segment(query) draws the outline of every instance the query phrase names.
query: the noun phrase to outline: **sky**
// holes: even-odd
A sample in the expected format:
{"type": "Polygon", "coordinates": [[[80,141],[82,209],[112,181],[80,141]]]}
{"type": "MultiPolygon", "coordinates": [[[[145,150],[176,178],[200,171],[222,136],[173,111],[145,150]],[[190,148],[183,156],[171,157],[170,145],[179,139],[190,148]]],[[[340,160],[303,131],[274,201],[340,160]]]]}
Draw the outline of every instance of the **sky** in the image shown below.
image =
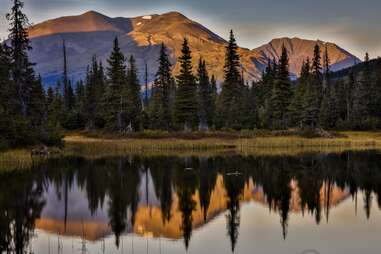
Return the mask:
{"type": "MultiPolygon", "coordinates": [[[[372,58],[381,56],[381,0],[375,0],[278,0],[25,0],[25,6],[24,11],[28,16],[31,23],[36,24],[45,20],[64,16],[81,14],[90,10],[97,11],[111,17],[123,16],[130,17],[153,14],[159,14],[171,11],[179,11],[189,18],[202,24],[222,37],[227,39],[230,28],[234,30],[239,45],[251,49],[262,45],[274,38],[285,37],[296,37],[314,40],[318,39],[335,43],[360,58],[364,56],[365,52],[369,52],[372,58]]],[[[7,37],[7,22],[4,16],[10,8],[12,0],[0,0],[0,39],[7,37]]]]}

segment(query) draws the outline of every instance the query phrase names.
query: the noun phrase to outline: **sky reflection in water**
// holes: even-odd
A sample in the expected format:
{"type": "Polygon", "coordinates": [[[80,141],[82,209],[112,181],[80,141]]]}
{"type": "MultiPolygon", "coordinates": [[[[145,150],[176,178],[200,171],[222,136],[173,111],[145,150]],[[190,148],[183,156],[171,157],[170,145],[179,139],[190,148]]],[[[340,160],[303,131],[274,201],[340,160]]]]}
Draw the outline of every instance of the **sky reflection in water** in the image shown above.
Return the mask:
{"type": "Polygon", "coordinates": [[[144,157],[127,156],[122,158],[108,158],[93,160],[78,158],[52,159],[29,171],[16,172],[3,174],[0,179],[0,249],[5,253],[123,253],[250,253],[311,253],[315,250],[321,253],[377,253],[380,248],[381,219],[379,206],[381,202],[381,155],[374,151],[369,152],[333,154],[305,155],[297,157],[277,156],[251,156],[245,157],[236,155],[216,157],[144,157]]]}

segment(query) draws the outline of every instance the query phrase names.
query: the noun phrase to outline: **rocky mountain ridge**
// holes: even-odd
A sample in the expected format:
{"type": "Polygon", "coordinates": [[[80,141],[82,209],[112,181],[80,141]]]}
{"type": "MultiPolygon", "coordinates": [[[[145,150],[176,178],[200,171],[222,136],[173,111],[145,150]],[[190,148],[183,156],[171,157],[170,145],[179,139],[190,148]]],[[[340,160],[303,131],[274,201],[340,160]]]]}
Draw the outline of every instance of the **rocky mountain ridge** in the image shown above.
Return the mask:
{"type": "MultiPolygon", "coordinates": [[[[180,53],[184,36],[189,40],[195,65],[201,56],[206,60],[209,72],[215,75],[220,82],[223,78],[223,64],[226,44],[225,40],[202,25],[189,19],[180,13],[176,12],[171,12],[160,15],[149,15],[130,18],[119,17],[111,18],[97,12],[91,11],[78,16],[70,16],[49,20],[31,27],[29,33],[33,48],[30,52],[31,60],[37,64],[36,69],[42,76],[46,84],[53,84],[61,76],[63,62],[62,43],[65,39],[67,49],[70,77],[74,80],[83,78],[92,56],[95,55],[105,63],[111,51],[113,39],[117,36],[122,50],[126,56],[133,55],[137,60],[137,65],[140,71],[140,77],[143,82],[144,66],[148,65],[149,81],[153,81],[157,66],[157,61],[161,43],[164,42],[168,47],[175,75],[178,71],[177,58],[180,53]]],[[[239,48],[244,75],[247,80],[257,80],[266,66],[269,60],[278,59],[283,44],[288,49],[290,60],[290,71],[295,77],[298,73],[303,60],[312,56],[314,44],[318,43],[322,47],[327,46],[331,60],[332,70],[339,70],[350,66],[360,61],[356,57],[333,43],[327,43],[320,41],[305,40],[297,38],[280,38],[273,40],[269,43],[254,49],[239,48]]]]}

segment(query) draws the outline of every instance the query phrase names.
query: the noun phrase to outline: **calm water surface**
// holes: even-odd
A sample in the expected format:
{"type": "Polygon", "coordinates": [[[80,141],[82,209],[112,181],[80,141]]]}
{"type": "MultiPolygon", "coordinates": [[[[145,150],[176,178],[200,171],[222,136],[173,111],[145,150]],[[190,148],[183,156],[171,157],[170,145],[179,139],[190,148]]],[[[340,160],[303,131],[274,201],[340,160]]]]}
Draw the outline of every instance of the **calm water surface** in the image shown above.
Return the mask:
{"type": "Polygon", "coordinates": [[[70,254],[75,253],[196,253],[200,254],[221,253],[273,253],[308,254],[312,253],[355,254],[381,253],[381,154],[375,151],[335,154],[309,154],[297,157],[277,156],[247,156],[231,155],[212,157],[146,157],[130,156],[87,160],[83,158],[71,158],[51,159],[29,170],[0,174],[0,253],[70,254]]]}

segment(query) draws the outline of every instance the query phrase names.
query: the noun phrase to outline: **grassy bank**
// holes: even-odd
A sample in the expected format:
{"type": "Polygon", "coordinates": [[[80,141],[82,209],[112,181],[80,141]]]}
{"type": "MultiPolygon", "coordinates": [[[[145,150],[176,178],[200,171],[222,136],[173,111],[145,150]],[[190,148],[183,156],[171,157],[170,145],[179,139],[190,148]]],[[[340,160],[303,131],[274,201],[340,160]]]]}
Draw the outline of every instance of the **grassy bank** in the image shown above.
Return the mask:
{"type": "Polygon", "coordinates": [[[143,136],[117,137],[113,136],[100,138],[95,136],[71,135],[65,137],[66,147],[65,152],[71,154],[82,154],[88,156],[100,156],[119,155],[128,153],[137,154],[170,154],[174,155],[178,154],[197,153],[213,153],[226,151],[245,154],[283,154],[294,155],[306,152],[342,152],[346,150],[358,150],[381,149],[381,133],[377,132],[343,132],[338,134],[336,138],[308,138],[292,135],[279,136],[257,135],[249,136],[235,133],[236,137],[229,133],[218,137],[204,133],[201,138],[194,134],[188,134],[184,137],[174,136],[157,136],[154,138],[148,138],[143,136]]]}
{"type": "Polygon", "coordinates": [[[269,132],[265,131],[247,131],[243,132],[224,132],[182,133],[150,132],[138,133],[125,136],[103,135],[98,133],[70,134],[65,137],[66,144],[98,144],[113,145],[122,149],[129,150],[194,150],[216,149],[231,148],[237,149],[258,148],[285,148],[296,147],[300,148],[307,147],[344,147],[348,148],[363,147],[367,147],[372,148],[381,147],[381,132],[340,132],[333,134],[333,137],[325,137],[309,138],[299,135],[292,131],[269,132]]]}
{"type": "MultiPolygon", "coordinates": [[[[168,155],[187,156],[196,155],[208,156],[221,155],[227,153],[233,153],[249,155],[296,155],[304,153],[336,153],[351,150],[362,150],[381,149],[381,132],[342,132],[334,138],[308,138],[292,135],[279,135],[272,136],[266,135],[235,133],[226,133],[217,137],[215,133],[203,133],[201,137],[196,134],[183,134],[186,136],[171,136],[167,134],[161,136],[156,133],[154,138],[151,134],[141,134],[133,136],[110,136],[102,137],[94,135],[85,136],[82,134],[70,134],[65,137],[65,147],[59,154],[53,156],[83,156],[87,158],[97,158],[109,156],[119,156],[127,154],[146,155],[144,156],[157,155],[168,155]]],[[[0,171],[18,169],[31,168],[34,163],[38,163],[38,158],[32,158],[30,154],[30,149],[19,149],[0,153],[0,171]]]]}
{"type": "Polygon", "coordinates": [[[28,169],[32,168],[34,161],[31,157],[30,152],[28,149],[16,149],[18,150],[13,150],[0,153],[0,171],[19,169],[28,169]]]}

